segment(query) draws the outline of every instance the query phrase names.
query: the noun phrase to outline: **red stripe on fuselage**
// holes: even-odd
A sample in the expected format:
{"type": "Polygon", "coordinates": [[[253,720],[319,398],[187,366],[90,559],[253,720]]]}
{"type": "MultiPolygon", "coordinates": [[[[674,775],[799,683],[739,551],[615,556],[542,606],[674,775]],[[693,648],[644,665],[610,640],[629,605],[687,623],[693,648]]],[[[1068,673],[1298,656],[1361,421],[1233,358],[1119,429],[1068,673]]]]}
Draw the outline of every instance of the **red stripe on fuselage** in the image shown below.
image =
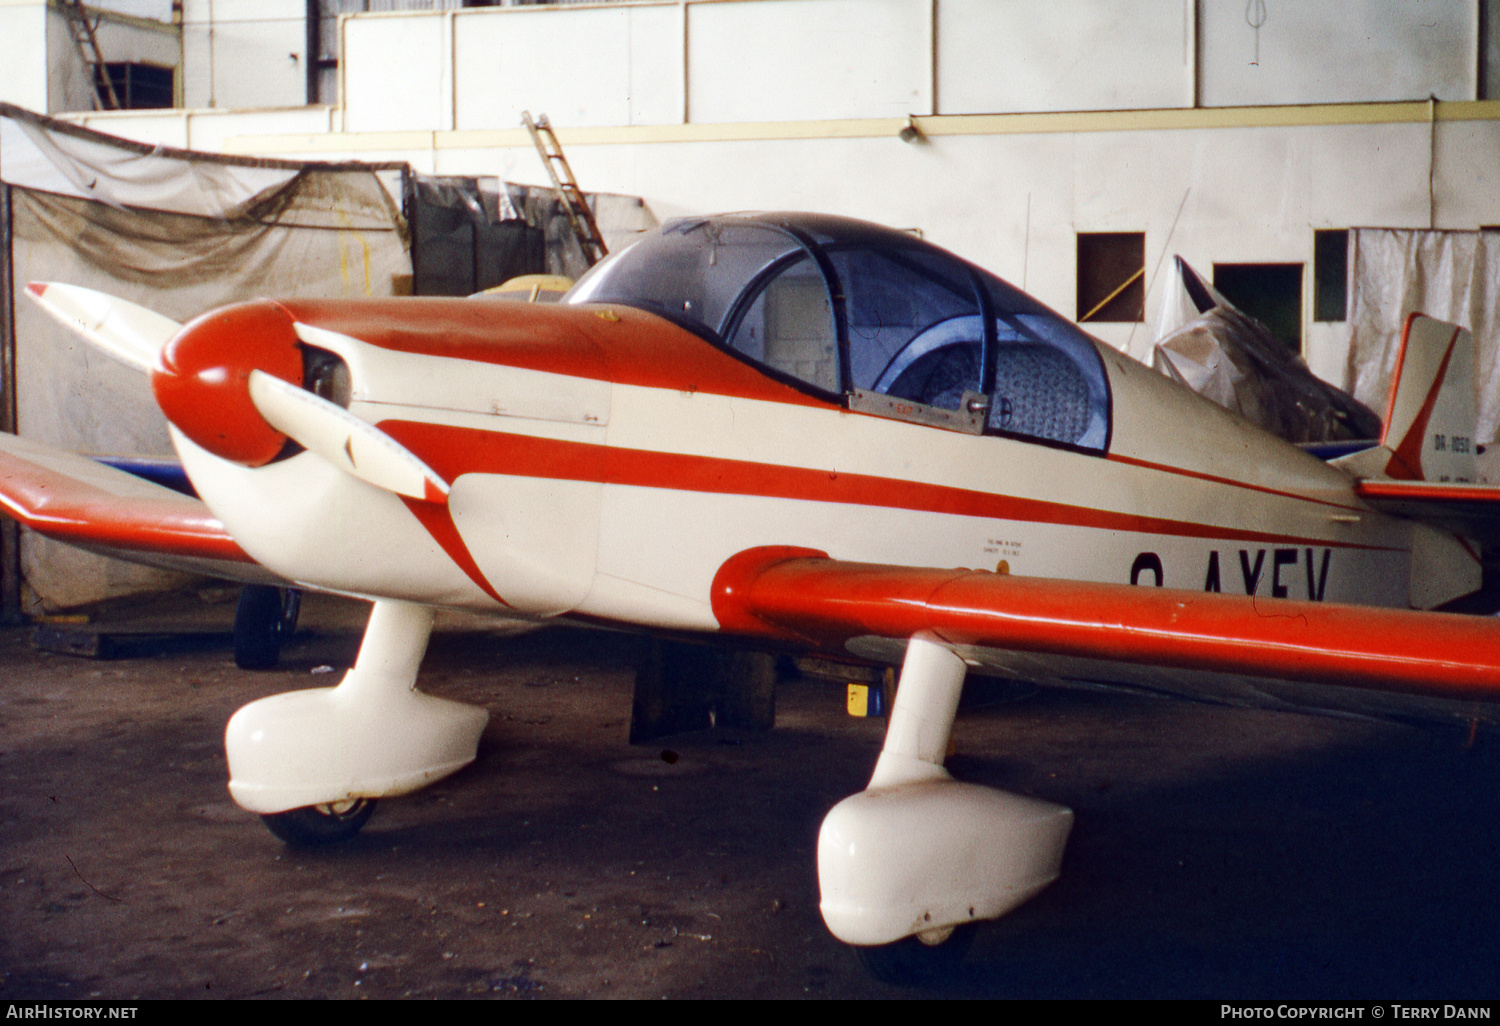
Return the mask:
{"type": "Polygon", "coordinates": [[[1343,548],[1381,548],[1377,546],[1248,530],[1112,511],[886,477],[678,453],[619,448],[419,422],[387,420],[377,426],[421,458],[441,476],[452,482],[467,472],[598,482],[605,484],[834,503],[1182,537],[1343,548]]]}
{"type": "Polygon", "coordinates": [[[1365,507],[1352,503],[1343,503],[1319,498],[1305,494],[1276,489],[1247,482],[1144,460],[1120,454],[1110,453],[1105,457],[1111,461],[1136,467],[1266,494],[1356,512],[1365,512],[1365,507]]]}
{"type": "Polygon", "coordinates": [[[453,561],[481,590],[504,606],[510,606],[484,576],[453,522],[451,511],[446,502],[423,501],[401,496],[402,501],[430,535],[453,561]]]}
{"type": "Polygon", "coordinates": [[[663,318],[630,307],[532,304],[506,300],[407,297],[357,300],[279,300],[298,322],[343,334],[380,349],[515,367],[622,384],[834,409],[841,407],[769,377],[766,373],[663,318]]]}

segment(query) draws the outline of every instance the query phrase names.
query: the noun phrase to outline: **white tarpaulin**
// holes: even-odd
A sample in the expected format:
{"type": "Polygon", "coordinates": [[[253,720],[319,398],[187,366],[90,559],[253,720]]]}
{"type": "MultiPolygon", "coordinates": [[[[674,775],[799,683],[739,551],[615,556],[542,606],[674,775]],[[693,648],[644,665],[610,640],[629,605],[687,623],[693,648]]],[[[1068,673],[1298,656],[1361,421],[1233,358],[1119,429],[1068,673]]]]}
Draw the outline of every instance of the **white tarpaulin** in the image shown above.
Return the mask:
{"type": "MultiPolygon", "coordinates": [[[[75,451],[112,454],[170,455],[166,426],[144,377],[105,358],[46,316],[24,296],[28,281],[59,281],[105,291],[182,321],[229,302],[265,296],[350,297],[393,294],[412,274],[405,223],[381,175],[392,169],[254,161],[155,148],[111,138],[0,104],[0,182],[9,188],[12,209],[10,246],[18,433],[75,451]]],[[[30,537],[23,542],[22,571],[30,588],[50,607],[77,605],[150,585],[156,574],[30,537]]]]}
{"type": "Polygon", "coordinates": [[[1500,433],[1500,319],[1500,233],[1488,231],[1457,231],[1365,228],[1351,231],[1350,266],[1350,343],[1345,385],[1358,399],[1383,413],[1407,315],[1418,312],[1468,328],[1474,336],[1477,428],[1476,437],[1481,444],[1493,444],[1500,433]]]}
{"type": "Polygon", "coordinates": [[[298,172],[293,169],[210,163],[148,150],[127,149],[104,137],[84,137],[62,134],[58,127],[20,115],[0,117],[0,179],[22,188],[102,202],[118,209],[135,208],[161,210],[214,218],[232,217],[237,209],[253,204],[257,197],[284,187],[298,172]]]}
{"type": "Polygon", "coordinates": [[[1178,257],[1174,262],[1173,280],[1164,289],[1157,322],[1158,341],[1153,351],[1152,366],[1198,393],[1284,439],[1298,444],[1376,438],[1380,427],[1379,416],[1344,393],[1315,377],[1302,359],[1259,322],[1238,310],[1178,257]]]}

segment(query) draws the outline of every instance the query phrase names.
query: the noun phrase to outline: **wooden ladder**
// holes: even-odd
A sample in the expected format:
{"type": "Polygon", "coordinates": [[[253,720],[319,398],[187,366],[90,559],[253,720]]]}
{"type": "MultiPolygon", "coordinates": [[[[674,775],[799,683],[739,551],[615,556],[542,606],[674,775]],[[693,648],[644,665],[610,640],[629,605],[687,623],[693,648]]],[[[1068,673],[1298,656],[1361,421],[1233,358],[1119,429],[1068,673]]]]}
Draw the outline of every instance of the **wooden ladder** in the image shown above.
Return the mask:
{"type": "Polygon", "coordinates": [[[86,10],[81,0],[59,0],[58,6],[66,19],[77,50],[85,66],[92,76],[95,109],[108,110],[120,110],[121,105],[98,46],[94,25],[90,23],[86,10]]]}
{"type": "Polygon", "coordinates": [[[523,111],[522,119],[545,166],[587,263],[591,266],[607,255],[608,250],[591,209],[574,176],[545,114],[534,120],[528,111],[523,111]]]}

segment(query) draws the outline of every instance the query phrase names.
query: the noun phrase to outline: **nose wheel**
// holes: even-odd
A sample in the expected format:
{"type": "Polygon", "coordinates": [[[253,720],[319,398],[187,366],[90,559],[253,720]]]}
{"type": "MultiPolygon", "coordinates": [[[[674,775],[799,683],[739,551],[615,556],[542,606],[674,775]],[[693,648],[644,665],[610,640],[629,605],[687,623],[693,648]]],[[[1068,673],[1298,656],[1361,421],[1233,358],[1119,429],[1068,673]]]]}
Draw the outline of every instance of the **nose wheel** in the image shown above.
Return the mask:
{"type": "Polygon", "coordinates": [[[268,669],[276,665],[282,645],[294,634],[300,608],[300,591],[263,585],[248,585],[242,591],[236,610],[233,634],[234,663],[241,669],[268,669]]]}
{"type": "Polygon", "coordinates": [[[941,937],[910,936],[889,944],[856,947],[855,951],[864,969],[875,979],[896,986],[923,986],[941,982],[954,976],[970,948],[977,926],[971,923],[953,928],[941,937]]]}
{"type": "Polygon", "coordinates": [[[337,843],[349,840],[359,832],[374,812],[376,800],[360,798],[351,800],[296,808],[279,813],[263,815],[262,820],[271,833],[284,842],[292,846],[305,847],[337,843]]]}

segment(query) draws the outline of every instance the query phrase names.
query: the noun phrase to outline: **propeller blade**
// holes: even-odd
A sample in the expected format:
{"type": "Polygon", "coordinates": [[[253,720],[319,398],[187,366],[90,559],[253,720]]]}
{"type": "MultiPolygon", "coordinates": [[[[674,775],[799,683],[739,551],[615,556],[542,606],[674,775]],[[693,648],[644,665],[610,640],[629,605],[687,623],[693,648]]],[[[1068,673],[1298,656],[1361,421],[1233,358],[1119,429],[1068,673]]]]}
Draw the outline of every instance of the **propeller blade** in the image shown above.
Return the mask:
{"type": "Polygon", "coordinates": [[[146,308],[92,289],[57,283],[34,283],[27,285],[28,294],[50,315],[117,360],[144,372],[148,372],[155,366],[160,349],[182,328],[180,323],[146,308]]]}
{"type": "Polygon", "coordinates": [[[379,429],[337,405],[295,385],[258,370],[252,370],[248,382],[251,400],[266,422],[280,432],[351,475],[395,494],[427,501],[442,501],[449,492],[449,485],[416,456],[379,429]]]}

